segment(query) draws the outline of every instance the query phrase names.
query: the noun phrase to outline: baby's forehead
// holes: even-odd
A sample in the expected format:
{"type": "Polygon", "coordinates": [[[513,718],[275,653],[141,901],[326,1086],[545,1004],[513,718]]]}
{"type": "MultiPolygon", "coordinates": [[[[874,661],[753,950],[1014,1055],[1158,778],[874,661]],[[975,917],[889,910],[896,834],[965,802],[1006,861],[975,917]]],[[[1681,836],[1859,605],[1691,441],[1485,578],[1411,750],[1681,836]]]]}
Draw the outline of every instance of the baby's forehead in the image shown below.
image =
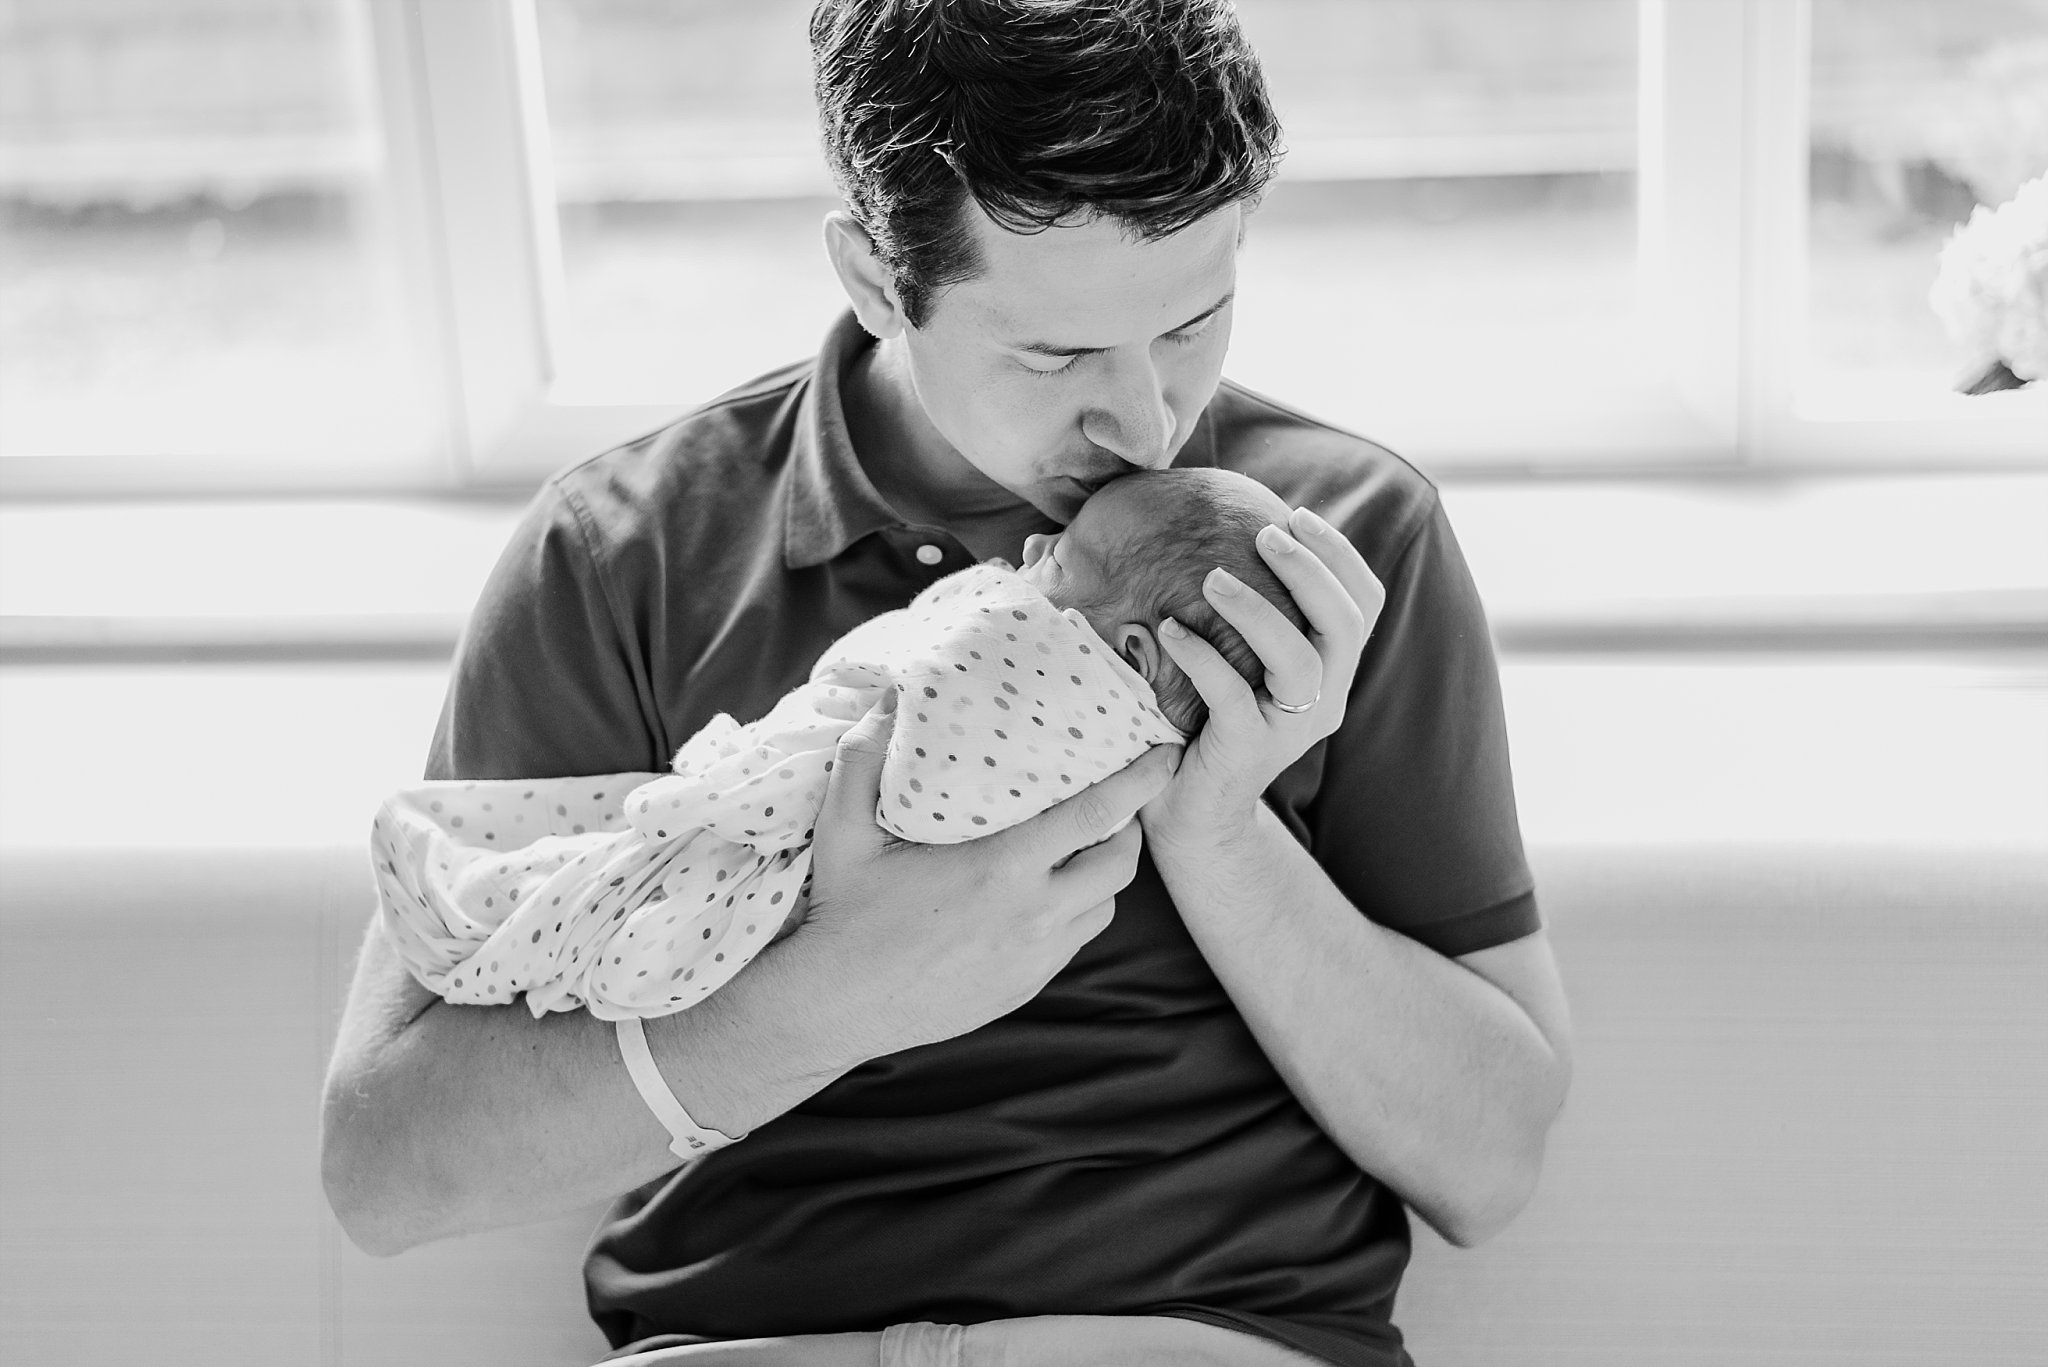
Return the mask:
{"type": "Polygon", "coordinates": [[[1219,518],[1212,513],[1199,518],[1141,517],[1113,530],[1105,527],[1099,532],[1102,548],[1113,551],[1117,560],[1129,559],[1150,562],[1168,558],[1190,558],[1196,560],[1241,549],[1249,539],[1235,519],[1219,518]]]}
{"type": "MultiPolygon", "coordinates": [[[[1070,526],[1069,533],[1090,546],[1139,554],[1182,547],[1198,551],[1233,548],[1246,539],[1245,524],[1270,520],[1270,511],[1252,489],[1241,489],[1227,482],[1162,479],[1140,475],[1110,485],[1094,496],[1070,526]]],[[[1194,474],[1175,470],[1172,475],[1194,474]]]]}
{"type": "Polygon", "coordinates": [[[1222,499],[1209,490],[1140,486],[1112,502],[1106,489],[1068,529],[1080,541],[1081,553],[1066,558],[1081,571],[1075,587],[1085,582],[1097,605],[1115,611],[1151,611],[1165,601],[1199,594],[1202,577],[1219,565],[1241,573],[1255,557],[1252,528],[1266,520],[1263,508],[1250,518],[1248,502],[1229,489],[1222,499]]]}

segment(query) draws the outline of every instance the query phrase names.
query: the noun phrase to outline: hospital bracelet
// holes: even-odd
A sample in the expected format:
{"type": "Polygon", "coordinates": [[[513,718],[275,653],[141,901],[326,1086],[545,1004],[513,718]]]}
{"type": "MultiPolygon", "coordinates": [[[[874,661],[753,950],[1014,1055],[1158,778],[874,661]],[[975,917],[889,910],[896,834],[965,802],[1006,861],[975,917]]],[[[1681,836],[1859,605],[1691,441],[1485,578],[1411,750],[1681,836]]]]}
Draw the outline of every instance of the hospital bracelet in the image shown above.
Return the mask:
{"type": "Polygon", "coordinates": [[[627,1017],[616,1021],[616,1033],[625,1065],[643,1100],[655,1117],[672,1136],[671,1150],[677,1157],[688,1160],[737,1142],[746,1136],[731,1136],[699,1125],[691,1118],[662,1077],[649,1050],[639,1018],[627,1017]]]}

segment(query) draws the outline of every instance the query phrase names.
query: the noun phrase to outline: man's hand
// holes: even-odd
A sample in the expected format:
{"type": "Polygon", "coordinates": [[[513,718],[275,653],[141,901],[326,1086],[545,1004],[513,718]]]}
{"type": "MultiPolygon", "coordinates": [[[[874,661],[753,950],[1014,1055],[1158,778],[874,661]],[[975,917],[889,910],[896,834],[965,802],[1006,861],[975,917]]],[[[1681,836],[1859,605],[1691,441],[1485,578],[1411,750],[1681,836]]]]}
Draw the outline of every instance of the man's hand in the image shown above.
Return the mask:
{"type": "Polygon", "coordinates": [[[1210,718],[1168,788],[1141,813],[1158,871],[1196,943],[1269,1059],[1319,1125],[1358,1166],[1386,1183],[1451,1242],[1468,1246],[1502,1227],[1529,1199],[1571,1072],[1569,1018],[1547,941],[1541,932],[1452,960],[1367,918],[1260,798],[1282,769],[1340,726],[1367,638],[1385,601],[1385,592],[1349,542],[1312,515],[1297,509],[1286,534],[1268,526],[1257,538],[1262,557],[1293,593],[1311,628],[1305,636],[1258,594],[1211,578],[1204,595],[1244,636],[1266,665],[1263,696],[1199,638],[1162,631],[1159,637],[1209,704],[1210,718]]]}
{"type": "Polygon", "coordinates": [[[1115,895],[1133,877],[1142,836],[1134,816],[1170,779],[1179,748],[1158,746],[1126,768],[1015,828],[960,844],[930,847],[890,837],[874,820],[881,772],[894,717],[894,692],[843,736],[816,829],[809,917],[784,949],[827,953],[842,996],[839,1018],[864,1031],[860,1051],[869,1058],[966,1033],[1026,1003],[1112,919],[1115,895]]]}
{"type": "Polygon", "coordinates": [[[1256,538],[1261,556],[1291,592],[1311,627],[1306,637],[1264,598],[1219,567],[1205,581],[1204,597],[1252,646],[1265,666],[1265,697],[1255,692],[1211,645],[1168,619],[1159,632],[1160,643],[1203,697],[1210,714],[1170,786],[1142,812],[1145,829],[1153,841],[1190,849],[1213,848],[1248,834],[1263,791],[1286,767],[1339,727],[1363,648],[1385,599],[1385,590],[1349,540],[1307,509],[1296,509],[1289,523],[1293,536],[1269,525],[1256,538]]]}

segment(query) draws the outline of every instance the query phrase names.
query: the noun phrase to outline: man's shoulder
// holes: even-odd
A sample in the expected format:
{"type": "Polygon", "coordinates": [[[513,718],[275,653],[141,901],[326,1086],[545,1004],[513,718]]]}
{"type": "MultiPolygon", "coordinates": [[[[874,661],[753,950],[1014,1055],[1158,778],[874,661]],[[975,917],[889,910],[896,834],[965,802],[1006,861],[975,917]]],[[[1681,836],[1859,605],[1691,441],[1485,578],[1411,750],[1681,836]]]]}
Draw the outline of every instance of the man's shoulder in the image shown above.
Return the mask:
{"type": "Polygon", "coordinates": [[[1226,379],[1206,412],[1216,463],[1261,481],[1292,505],[1311,508],[1345,530],[1361,547],[1391,547],[1405,542],[1438,508],[1437,488],[1425,473],[1383,444],[1226,379]]]}
{"type": "Polygon", "coordinates": [[[678,518],[718,522],[729,508],[757,509],[787,465],[816,364],[812,358],[774,370],[726,392],[633,439],[564,467],[545,481],[539,497],[573,515],[589,538],[607,542],[629,541],[645,535],[667,536],[678,518]]]}

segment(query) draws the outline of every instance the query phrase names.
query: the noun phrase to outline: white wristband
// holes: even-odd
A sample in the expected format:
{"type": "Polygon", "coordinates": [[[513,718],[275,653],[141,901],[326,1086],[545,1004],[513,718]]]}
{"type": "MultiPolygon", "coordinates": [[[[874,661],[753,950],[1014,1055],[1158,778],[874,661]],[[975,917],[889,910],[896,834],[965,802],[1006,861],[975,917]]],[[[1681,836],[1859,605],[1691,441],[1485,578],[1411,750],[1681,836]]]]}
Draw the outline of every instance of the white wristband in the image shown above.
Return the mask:
{"type": "Polygon", "coordinates": [[[627,1017],[616,1021],[616,1034],[625,1065],[641,1097],[655,1117],[672,1136],[671,1151],[680,1158],[688,1160],[737,1142],[746,1136],[731,1136],[699,1125],[692,1119],[668,1086],[652,1059],[639,1018],[627,1017]]]}

